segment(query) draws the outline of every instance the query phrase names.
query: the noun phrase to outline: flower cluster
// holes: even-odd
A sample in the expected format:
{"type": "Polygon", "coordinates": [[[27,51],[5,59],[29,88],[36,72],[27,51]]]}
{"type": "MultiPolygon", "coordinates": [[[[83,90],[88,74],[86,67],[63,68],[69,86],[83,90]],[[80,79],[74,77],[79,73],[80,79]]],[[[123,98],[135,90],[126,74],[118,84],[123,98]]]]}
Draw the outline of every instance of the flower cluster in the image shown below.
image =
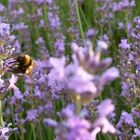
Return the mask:
{"type": "Polygon", "coordinates": [[[0,80],[1,82],[0,87],[0,94],[1,92],[0,97],[1,99],[7,94],[8,90],[13,89],[17,88],[16,87],[14,84],[16,83],[17,79],[17,77],[13,75],[11,77],[8,81],[8,78],[7,80],[3,78],[4,75],[7,71],[9,67],[8,66],[8,62],[12,61],[9,59],[12,54],[15,53],[15,47],[11,45],[15,45],[14,44],[15,39],[16,41],[15,36],[10,35],[10,25],[5,23],[0,23],[0,41],[1,39],[0,44],[0,80]]]}
{"type": "Polygon", "coordinates": [[[109,99],[108,99],[104,101],[97,107],[97,111],[99,115],[98,119],[93,123],[89,121],[85,118],[86,114],[86,113],[84,110],[79,113],[81,114],[77,115],[75,114],[73,105],[69,105],[64,109],[62,110],[61,115],[66,118],[65,120],[61,122],[57,122],[51,119],[44,119],[44,123],[48,126],[49,125],[55,128],[56,138],[58,140],[70,140],[77,139],[86,140],[93,139],[91,140],[96,140],[96,135],[101,131],[104,133],[110,132],[111,133],[115,133],[115,129],[109,121],[108,122],[107,115],[108,115],[114,110],[114,106],[109,99]],[[106,107],[103,114],[103,107],[106,106],[106,107]]]}
{"type": "Polygon", "coordinates": [[[0,132],[0,138],[1,140],[5,139],[3,140],[8,140],[10,135],[15,131],[17,131],[17,128],[11,128],[11,125],[13,124],[8,124],[7,127],[4,123],[2,127],[1,125],[0,132]]]}
{"type": "Polygon", "coordinates": [[[121,40],[121,42],[119,45],[120,49],[121,47],[120,56],[120,69],[121,77],[122,89],[121,96],[123,96],[126,102],[125,101],[125,105],[129,105],[131,112],[128,114],[127,112],[123,112],[117,125],[118,134],[121,140],[123,138],[129,139],[133,139],[138,136],[135,131],[135,130],[139,129],[138,118],[139,120],[139,106],[137,103],[137,102],[139,99],[139,57],[139,34],[138,32],[139,28],[139,17],[135,17],[134,20],[135,26],[131,31],[130,37],[133,39],[132,42],[128,42],[128,40],[126,39],[121,40]],[[130,128],[131,126],[131,130],[130,128]]]}
{"type": "Polygon", "coordinates": [[[92,99],[100,95],[105,85],[107,84],[119,76],[119,72],[117,68],[113,67],[107,69],[110,65],[112,61],[112,59],[111,58],[107,58],[103,60],[100,60],[101,54],[102,49],[107,49],[107,44],[103,41],[98,41],[96,50],[94,52],[91,42],[87,41],[87,46],[84,48],[80,47],[75,43],[73,41],[72,45],[73,55],[72,54],[73,63],[71,63],[67,65],[66,58],[64,57],[60,58],[50,58],[50,64],[52,65],[53,69],[50,71],[49,76],[50,80],[54,79],[55,78],[56,83],[62,83],[63,87],[68,93],[68,95],[72,96],[77,98],[78,96],[76,95],[80,95],[80,100],[87,101],[92,99]]]}

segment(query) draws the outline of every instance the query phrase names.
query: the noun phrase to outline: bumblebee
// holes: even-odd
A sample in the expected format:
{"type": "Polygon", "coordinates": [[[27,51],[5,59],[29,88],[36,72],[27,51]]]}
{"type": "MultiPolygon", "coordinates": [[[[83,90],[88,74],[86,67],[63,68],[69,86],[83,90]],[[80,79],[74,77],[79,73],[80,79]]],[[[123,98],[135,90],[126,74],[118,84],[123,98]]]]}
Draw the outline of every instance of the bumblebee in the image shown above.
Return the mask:
{"type": "Polygon", "coordinates": [[[14,60],[8,63],[9,71],[17,74],[26,74],[30,76],[31,76],[32,72],[36,65],[36,62],[32,60],[30,56],[26,54],[26,55],[16,57],[14,60]]]}

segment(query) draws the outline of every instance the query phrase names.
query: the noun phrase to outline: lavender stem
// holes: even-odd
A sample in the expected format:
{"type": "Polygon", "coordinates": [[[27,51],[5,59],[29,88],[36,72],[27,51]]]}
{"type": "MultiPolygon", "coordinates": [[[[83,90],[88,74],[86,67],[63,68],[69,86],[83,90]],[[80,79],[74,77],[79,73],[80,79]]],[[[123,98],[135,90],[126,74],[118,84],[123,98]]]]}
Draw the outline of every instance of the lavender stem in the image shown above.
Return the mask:
{"type": "Polygon", "coordinates": [[[2,111],[2,101],[0,99],[0,126],[4,125],[3,124],[3,120],[2,111]]]}

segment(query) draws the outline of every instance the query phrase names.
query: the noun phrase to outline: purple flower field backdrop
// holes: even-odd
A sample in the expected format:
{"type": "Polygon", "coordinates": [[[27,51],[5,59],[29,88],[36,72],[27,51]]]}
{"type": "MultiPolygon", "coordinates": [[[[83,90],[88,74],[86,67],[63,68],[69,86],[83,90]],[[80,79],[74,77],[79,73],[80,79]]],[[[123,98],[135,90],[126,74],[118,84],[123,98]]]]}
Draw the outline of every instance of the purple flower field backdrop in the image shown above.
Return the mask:
{"type": "Polygon", "coordinates": [[[0,140],[140,140],[140,59],[140,17],[139,0],[130,0],[1,0],[0,3],[0,140]]]}

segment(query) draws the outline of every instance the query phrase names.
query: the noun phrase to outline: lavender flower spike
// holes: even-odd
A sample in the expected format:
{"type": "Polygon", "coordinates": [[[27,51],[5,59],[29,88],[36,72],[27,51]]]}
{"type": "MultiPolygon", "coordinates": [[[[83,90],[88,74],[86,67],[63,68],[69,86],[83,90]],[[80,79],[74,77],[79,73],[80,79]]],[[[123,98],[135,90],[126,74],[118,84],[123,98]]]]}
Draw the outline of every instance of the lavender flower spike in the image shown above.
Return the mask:
{"type": "Polygon", "coordinates": [[[120,45],[119,43],[119,47],[123,50],[130,49],[130,45],[128,44],[127,39],[122,39],[120,45]]]}
{"type": "Polygon", "coordinates": [[[99,86],[100,88],[101,86],[101,90],[103,86],[107,83],[112,81],[118,77],[119,77],[119,71],[116,67],[112,67],[110,68],[103,73],[100,79],[99,86]]]}
{"type": "Polygon", "coordinates": [[[96,136],[101,130],[101,128],[100,127],[96,127],[92,132],[91,135],[90,140],[96,140],[96,136]]]}
{"type": "Polygon", "coordinates": [[[103,133],[112,132],[110,133],[115,133],[115,129],[112,124],[108,121],[106,117],[114,110],[114,105],[110,102],[112,101],[108,99],[104,101],[98,106],[99,117],[95,123],[93,123],[86,119],[85,117],[86,113],[85,115],[80,115],[83,112],[81,111],[79,115],[77,114],[76,114],[74,109],[72,105],[67,106],[66,108],[62,110],[62,114],[61,112],[62,117],[65,117],[65,120],[61,122],[56,122],[55,120],[49,119],[50,118],[44,120],[44,122],[48,127],[48,125],[53,127],[55,129],[56,139],[59,140],[96,140],[96,136],[101,130],[103,133]],[[105,112],[105,113],[102,112],[106,111],[105,112]],[[69,112],[70,110],[70,114],[69,112]]]}
{"type": "Polygon", "coordinates": [[[64,71],[65,61],[65,57],[60,58],[62,59],[52,58],[50,58],[50,63],[54,68],[52,71],[52,73],[56,76],[57,74],[58,79],[60,79],[64,78],[64,71]]]}
{"type": "Polygon", "coordinates": [[[111,102],[111,100],[107,99],[105,101],[101,102],[101,104],[97,107],[99,115],[102,116],[106,116],[112,112],[115,108],[114,106],[111,102]],[[103,108],[106,107],[106,109],[103,108]]]}
{"type": "Polygon", "coordinates": [[[103,133],[112,132],[110,133],[115,133],[116,131],[113,125],[108,121],[107,116],[108,115],[116,108],[114,106],[111,102],[111,100],[107,99],[101,103],[97,108],[99,113],[99,117],[96,122],[95,122],[93,126],[96,128],[99,127],[101,128],[103,133]]]}
{"type": "Polygon", "coordinates": [[[15,85],[16,81],[17,83],[18,77],[14,75],[13,74],[9,81],[10,83],[9,87],[7,88],[10,89],[17,89],[17,87],[15,85]]]}
{"type": "Polygon", "coordinates": [[[2,127],[0,127],[0,140],[8,140],[10,135],[15,131],[17,131],[17,128],[11,128],[11,125],[13,124],[10,123],[7,125],[4,123],[2,127]]]}

